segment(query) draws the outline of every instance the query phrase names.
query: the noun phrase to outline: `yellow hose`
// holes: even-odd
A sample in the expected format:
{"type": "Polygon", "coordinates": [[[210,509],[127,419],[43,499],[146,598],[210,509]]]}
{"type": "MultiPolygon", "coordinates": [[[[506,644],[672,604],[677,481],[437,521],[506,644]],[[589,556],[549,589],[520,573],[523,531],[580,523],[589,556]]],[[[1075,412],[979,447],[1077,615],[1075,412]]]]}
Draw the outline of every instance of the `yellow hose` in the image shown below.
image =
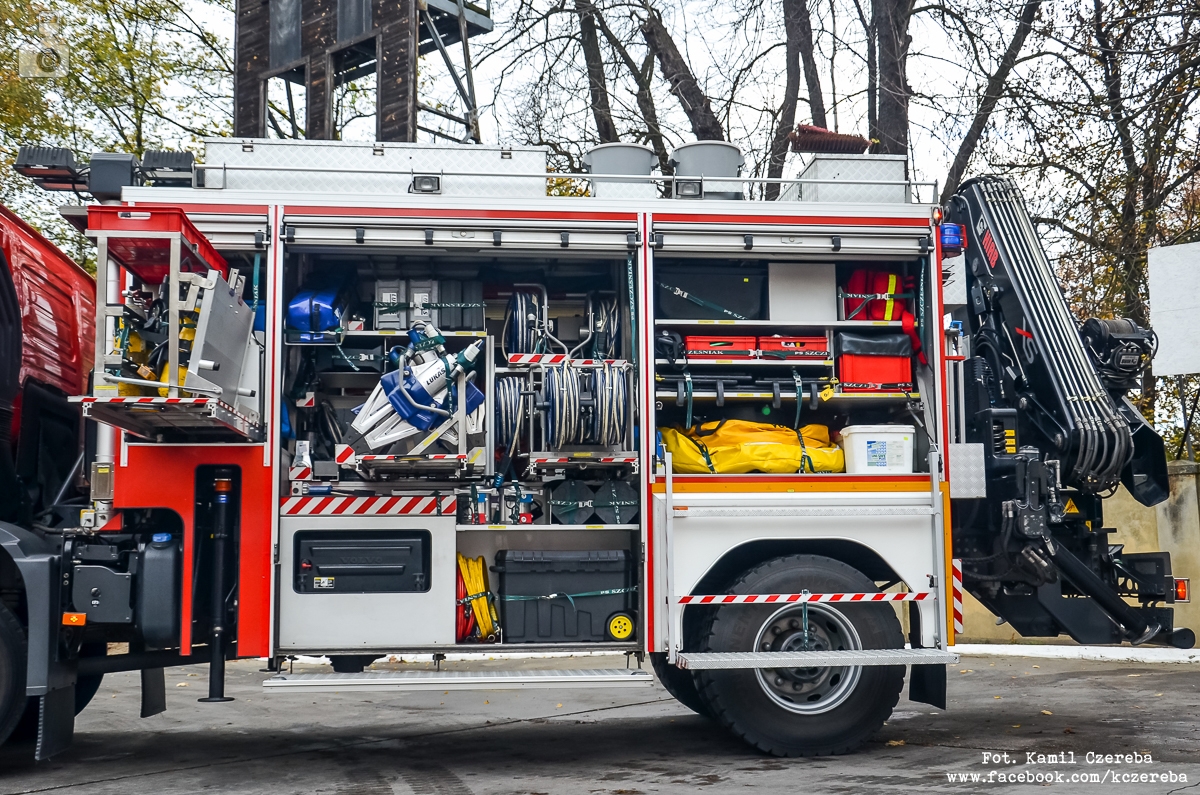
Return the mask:
{"type": "Polygon", "coordinates": [[[480,634],[480,638],[486,640],[495,635],[498,622],[494,605],[489,598],[490,592],[485,561],[483,557],[471,559],[457,554],[458,564],[468,596],[479,595],[470,602],[480,634]]]}

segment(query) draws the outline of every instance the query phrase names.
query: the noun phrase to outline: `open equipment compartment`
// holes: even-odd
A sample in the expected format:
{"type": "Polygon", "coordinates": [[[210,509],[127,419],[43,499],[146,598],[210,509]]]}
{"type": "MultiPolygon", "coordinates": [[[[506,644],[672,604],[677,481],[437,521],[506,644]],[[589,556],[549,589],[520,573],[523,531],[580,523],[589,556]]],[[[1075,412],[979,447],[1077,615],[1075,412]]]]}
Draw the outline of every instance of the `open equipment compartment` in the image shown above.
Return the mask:
{"type": "MultiPolygon", "coordinates": [[[[460,243],[479,233],[504,245],[426,248],[426,240],[377,246],[314,244],[297,235],[285,248],[282,393],[292,435],[279,476],[284,480],[280,548],[285,551],[282,591],[281,650],[292,652],[322,648],[322,641],[294,620],[311,609],[353,612],[362,597],[333,577],[305,579],[299,543],[309,534],[361,546],[377,528],[429,535],[421,593],[396,589],[372,594],[371,612],[427,613],[403,634],[365,619],[326,645],[343,656],[481,642],[505,643],[503,616],[526,602],[536,603],[529,616],[553,616],[554,632],[522,623],[517,642],[562,647],[636,649],[640,541],[634,329],[636,297],[631,295],[637,250],[576,242],[549,250],[522,242],[519,229],[500,233],[448,231],[460,243]],[[555,561],[555,576],[512,579],[520,593],[505,588],[495,566],[526,559],[555,561]],[[590,562],[602,558],[619,593],[594,594],[590,562]],[[303,593],[286,585],[289,578],[308,583],[303,593]],[[572,618],[577,610],[590,618],[582,624],[572,618]]],[[[340,659],[339,667],[355,669],[355,660],[340,659]]]]}
{"type": "Polygon", "coordinates": [[[654,327],[656,423],[662,452],[672,451],[677,474],[812,474],[846,472],[839,434],[843,428],[892,426],[903,435],[890,434],[867,442],[875,456],[856,456],[854,475],[897,474],[897,455],[887,456],[886,445],[908,445],[904,461],[913,461],[917,471],[925,471],[930,439],[924,428],[935,422],[921,395],[922,387],[932,388],[933,376],[924,353],[932,343],[933,294],[929,287],[929,257],[828,255],[822,262],[772,254],[733,256],[667,254],[655,257],[654,327]]]}

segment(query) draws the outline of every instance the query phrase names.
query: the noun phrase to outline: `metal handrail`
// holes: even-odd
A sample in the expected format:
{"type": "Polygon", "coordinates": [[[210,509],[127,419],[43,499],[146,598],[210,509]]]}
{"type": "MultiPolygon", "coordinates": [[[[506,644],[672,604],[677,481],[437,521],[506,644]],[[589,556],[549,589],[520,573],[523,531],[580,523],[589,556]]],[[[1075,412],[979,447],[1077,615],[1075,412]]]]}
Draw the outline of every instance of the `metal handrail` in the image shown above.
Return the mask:
{"type": "Polygon", "coordinates": [[[920,188],[930,188],[936,196],[939,181],[822,179],[800,178],[791,179],[738,176],[604,174],[565,172],[470,172],[456,171],[420,172],[413,170],[395,171],[373,168],[243,165],[194,163],[193,167],[196,172],[219,171],[223,173],[231,171],[256,172],[350,174],[364,174],[382,177],[393,176],[410,178],[419,174],[454,177],[512,179],[570,180],[657,184],[668,185],[678,181],[689,182],[700,181],[712,186],[728,186],[734,183],[752,186],[761,185],[814,185],[903,186],[914,190],[914,196],[920,188]]]}

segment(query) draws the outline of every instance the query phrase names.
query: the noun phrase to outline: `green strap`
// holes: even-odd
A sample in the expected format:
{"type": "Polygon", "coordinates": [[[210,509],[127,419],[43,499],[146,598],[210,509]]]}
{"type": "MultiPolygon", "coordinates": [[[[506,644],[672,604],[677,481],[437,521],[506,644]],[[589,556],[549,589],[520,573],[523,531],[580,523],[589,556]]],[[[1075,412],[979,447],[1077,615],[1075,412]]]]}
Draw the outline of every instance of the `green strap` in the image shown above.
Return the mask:
{"type": "Polygon", "coordinates": [[[733,319],[742,320],[748,319],[743,316],[698,296],[696,296],[680,288],[672,286],[662,282],[658,282],[659,286],[674,295],[690,302],[696,305],[727,315],[733,319]]]}
{"type": "Polygon", "coordinates": [[[573,599],[588,597],[623,594],[637,592],[637,586],[625,588],[609,589],[588,592],[539,595],[511,595],[507,594],[501,597],[503,601],[530,601],[551,600],[563,597],[569,601],[573,609],[578,610],[573,599]]]}
{"type": "Polygon", "coordinates": [[[679,435],[693,444],[701,454],[711,474],[715,474],[716,471],[706,446],[698,440],[693,438],[686,432],[680,431],[679,435]]]}
{"type": "Polygon", "coordinates": [[[691,428],[693,423],[693,384],[690,372],[685,372],[684,377],[686,400],[686,427],[691,428]]]}
{"type": "Polygon", "coordinates": [[[811,457],[808,453],[802,434],[798,428],[795,431],[799,441],[801,449],[800,473],[804,473],[805,469],[805,463],[807,462],[809,468],[808,472],[815,473],[815,465],[811,457]]]}

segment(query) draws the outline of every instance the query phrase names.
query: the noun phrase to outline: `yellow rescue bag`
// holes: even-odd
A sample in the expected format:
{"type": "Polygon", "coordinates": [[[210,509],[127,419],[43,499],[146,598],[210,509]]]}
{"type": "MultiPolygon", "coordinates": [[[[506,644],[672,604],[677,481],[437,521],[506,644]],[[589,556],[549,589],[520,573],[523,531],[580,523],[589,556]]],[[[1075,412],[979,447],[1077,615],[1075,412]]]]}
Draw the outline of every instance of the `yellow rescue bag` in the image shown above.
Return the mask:
{"type": "Polygon", "coordinates": [[[785,426],[731,419],[700,424],[689,429],[669,428],[660,429],[666,450],[672,454],[673,470],[675,474],[732,474],[758,472],[777,474],[804,472],[845,472],[844,451],[831,442],[827,426],[814,424],[804,426],[798,431],[785,426]]]}

